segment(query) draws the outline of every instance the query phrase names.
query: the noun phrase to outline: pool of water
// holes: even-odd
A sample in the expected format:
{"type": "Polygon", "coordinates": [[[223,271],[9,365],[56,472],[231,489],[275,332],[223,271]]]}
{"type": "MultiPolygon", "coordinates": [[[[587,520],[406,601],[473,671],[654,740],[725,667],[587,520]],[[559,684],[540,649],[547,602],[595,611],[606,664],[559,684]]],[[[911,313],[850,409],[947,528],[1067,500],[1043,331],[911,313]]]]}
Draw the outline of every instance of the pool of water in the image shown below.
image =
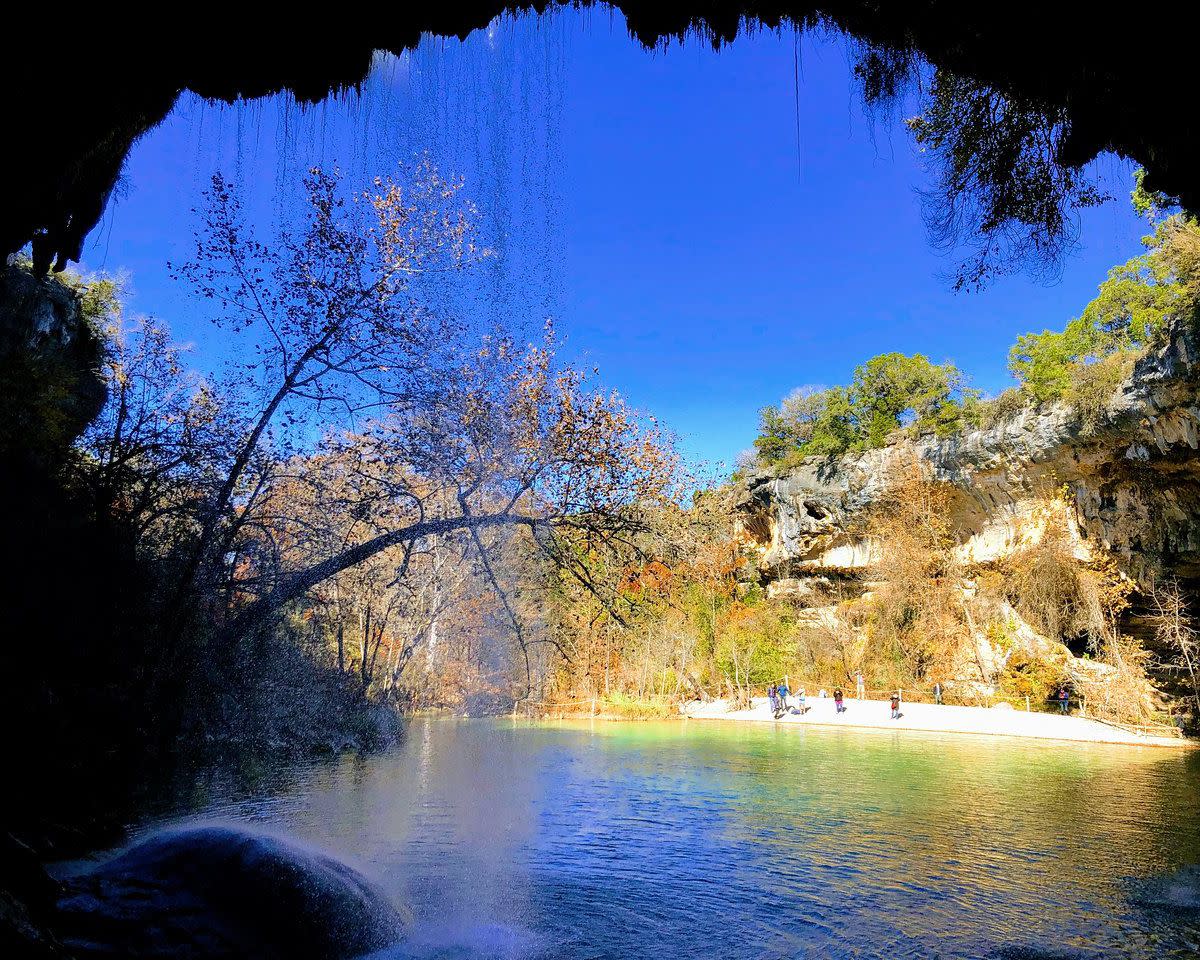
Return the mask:
{"type": "Polygon", "coordinates": [[[700,723],[518,723],[432,720],[413,723],[403,744],[388,754],[278,772],[251,796],[215,791],[193,798],[188,818],[249,821],[299,837],[357,865],[414,912],[413,937],[388,957],[620,958],[943,957],[1190,957],[1200,954],[1200,893],[1185,869],[1200,862],[1200,756],[1192,752],[889,732],[777,729],[763,725],[700,723]]]}

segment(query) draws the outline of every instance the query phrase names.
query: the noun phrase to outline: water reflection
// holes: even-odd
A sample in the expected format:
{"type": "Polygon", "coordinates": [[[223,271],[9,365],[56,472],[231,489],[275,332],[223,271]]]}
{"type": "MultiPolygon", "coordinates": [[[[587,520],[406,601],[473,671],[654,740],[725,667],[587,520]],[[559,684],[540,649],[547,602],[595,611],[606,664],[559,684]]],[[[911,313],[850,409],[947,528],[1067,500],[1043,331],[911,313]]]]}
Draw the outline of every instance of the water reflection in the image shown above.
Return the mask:
{"type": "Polygon", "coordinates": [[[662,953],[675,958],[809,957],[1194,956],[1200,948],[1200,915],[1145,907],[1129,884],[1200,861],[1200,759],[1196,755],[1112,747],[856,731],[802,731],[718,724],[551,724],[422,721],[396,753],[296,771],[285,789],[199,805],[202,815],[275,824],[331,850],[374,876],[416,911],[418,927],[400,955],[408,957],[631,957],[662,953]]]}

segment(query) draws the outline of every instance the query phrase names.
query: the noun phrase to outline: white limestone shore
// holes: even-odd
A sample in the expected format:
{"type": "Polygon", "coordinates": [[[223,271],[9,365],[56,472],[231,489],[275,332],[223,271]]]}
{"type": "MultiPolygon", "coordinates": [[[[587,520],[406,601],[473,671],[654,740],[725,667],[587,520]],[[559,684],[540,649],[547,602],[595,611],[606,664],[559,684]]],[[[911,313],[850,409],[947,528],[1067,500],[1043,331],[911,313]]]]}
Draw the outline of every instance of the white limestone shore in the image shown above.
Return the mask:
{"type": "Polygon", "coordinates": [[[752,709],[729,711],[727,701],[717,700],[708,703],[690,702],[682,710],[691,719],[770,723],[786,726],[812,726],[908,730],[1033,738],[1049,740],[1121,744],[1160,747],[1187,748],[1195,745],[1192,741],[1171,737],[1151,736],[1081,716],[980,707],[903,703],[900,719],[891,719],[889,701],[846,699],[846,711],[838,715],[833,699],[810,696],[806,700],[807,711],[802,715],[796,712],[796,697],[789,697],[791,711],[777,721],[773,716],[766,698],[755,698],[752,709]]]}

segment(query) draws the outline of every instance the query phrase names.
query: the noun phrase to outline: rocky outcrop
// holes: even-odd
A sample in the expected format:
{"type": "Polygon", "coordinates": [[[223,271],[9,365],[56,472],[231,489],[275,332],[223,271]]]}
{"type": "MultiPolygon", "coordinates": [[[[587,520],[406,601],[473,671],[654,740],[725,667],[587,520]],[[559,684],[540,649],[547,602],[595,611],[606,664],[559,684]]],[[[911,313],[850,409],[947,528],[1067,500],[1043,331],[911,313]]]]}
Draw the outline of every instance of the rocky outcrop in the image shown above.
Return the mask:
{"type": "Polygon", "coordinates": [[[74,956],[202,958],[350,958],[388,947],[402,936],[406,923],[394,906],[360,874],[335,859],[272,836],[229,825],[169,830],[151,837],[73,884],[61,902],[56,923],[74,956]]]}
{"type": "Polygon", "coordinates": [[[22,266],[14,265],[0,270],[0,453],[10,466],[17,460],[32,466],[52,466],[101,409],[107,395],[100,369],[103,348],[101,339],[84,314],[81,292],[58,278],[38,277],[22,266]]]}
{"type": "Polygon", "coordinates": [[[1090,431],[1072,405],[1061,403],[1026,408],[999,423],[950,436],[899,437],[886,447],[835,459],[811,459],[785,473],[758,472],[745,477],[738,502],[738,517],[746,550],[755,562],[756,576],[772,592],[804,593],[815,579],[859,574],[871,565],[874,545],[863,535],[862,520],[884,493],[901,462],[915,460],[926,474],[949,484],[953,492],[950,522],[964,560],[979,564],[1001,559],[1019,543],[1026,518],[1065,484],[1075,505],[1072,521],[1081,557],[1100,549],[1116,556],[1128,574],[1137,579],[1162,566],[1184,578],[1200,577],[1200,348],[1194,335],[1178,330],[1163,349],[1141,358],[1090,431]]]}

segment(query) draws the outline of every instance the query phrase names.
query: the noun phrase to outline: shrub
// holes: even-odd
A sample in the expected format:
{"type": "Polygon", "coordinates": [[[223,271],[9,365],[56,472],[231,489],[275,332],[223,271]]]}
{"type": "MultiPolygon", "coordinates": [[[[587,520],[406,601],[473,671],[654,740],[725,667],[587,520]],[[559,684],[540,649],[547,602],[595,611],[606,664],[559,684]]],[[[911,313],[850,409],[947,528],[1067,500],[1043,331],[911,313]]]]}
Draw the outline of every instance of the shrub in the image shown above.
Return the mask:
{"type": "Polygon", "coordinates": [[[1066,396],[1073,406],[1080,423],[1082,436],[1092,436],[1105,421],[1107,407],[1121,385],[1131,374],[1136,354],[1131,351],[1122,351],[1095,362],[1075,364],[1069,369],[1069,386],[1066,396]]]}
{"type": "Polygon", "coordinates": [[[994,398],[981,402],[979,416],[982,426],[989,428],[1008,421],[1014,418],[1028,406],[1029,398],[1018,388],[1008,388],[994,398]]]}
{"type": "Polygon", "coordinates": [[[1089,649],[1098,653],[1112,653],[1117,638],[1116,619],[1127,606],[1132,583],[1121,575],[1114,562],[1107,560],[1086,564],[1075,556],[1068,514],[1071,508],[1065,490],[1048,502],[1033,522],[1042,528],[1031,531],[1027,545],[1010,556],[1003,566],[1005,598],[1023,619],[1040,634],[1051,640],[1065,643],[1086,636],[1089,649]]]}
{"type": "Polygon", "coordinates": [[[1004,696],[1017,699],[1029,698],[1030,705],[1035,708],[1044,708],[1048,699],[1062,684],[1070,681],[1070,675],[1066,668],[1065,657],[1040,657],[1018,649],[1012,652],[998,680],[999,689],[1004,696]]]}
{"type": "Polygon", "coordinates": [[[666,699],[660,698],[636,699],[618,691],[610,693],[607,697],[599,699],[596,704],[597,711],[600,715],[625,720],[655,720],[673,717],[679,715],[676,706],[666,699]]]}

